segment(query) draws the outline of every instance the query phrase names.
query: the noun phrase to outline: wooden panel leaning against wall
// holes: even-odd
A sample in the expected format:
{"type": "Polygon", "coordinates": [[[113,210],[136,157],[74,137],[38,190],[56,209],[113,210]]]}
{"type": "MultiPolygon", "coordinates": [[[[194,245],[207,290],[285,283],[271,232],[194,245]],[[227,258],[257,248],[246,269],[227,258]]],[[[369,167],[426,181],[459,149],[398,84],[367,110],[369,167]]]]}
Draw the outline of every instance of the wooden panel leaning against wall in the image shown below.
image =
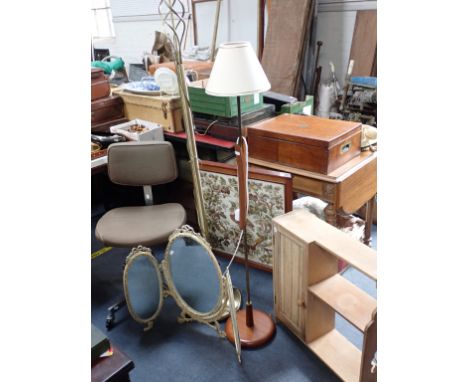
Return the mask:
{"type": "Polygon", "coordinates": [[[353,76],[377,76],[377,10],[363,10],[357,12],[350,55],[350,59],[354,60],[353,76]]]}

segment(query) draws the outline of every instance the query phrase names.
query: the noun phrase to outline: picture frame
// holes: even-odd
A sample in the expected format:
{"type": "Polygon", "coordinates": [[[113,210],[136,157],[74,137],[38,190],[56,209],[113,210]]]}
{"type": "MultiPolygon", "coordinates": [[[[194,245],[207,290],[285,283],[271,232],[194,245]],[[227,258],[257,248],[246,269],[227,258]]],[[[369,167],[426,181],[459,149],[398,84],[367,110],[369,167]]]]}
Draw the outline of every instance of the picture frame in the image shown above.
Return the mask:
{"type": "MultiPolygon", "coordinates": [[[[292,210],[293,193],[292,188],[292,176],[288,173],[263,169],[255,166],[249,166],[249,215],[247,225],[247,240],[249,247],[249,265],[268,271],[272,271],[273,243],[273,231],[272,218],[292,210]]],[[[207,238],[215,253],[220,256],[231,258],[235,250],[240,233],[240,230],[235,218],[235,212],[238,207],[237,172],[235,165],[201,160],[200,165],[203,198],[207,215],[208,233],[207,238]]],[[[235,261],[244,262],[243,246],[239,246],[235,261]]]]}

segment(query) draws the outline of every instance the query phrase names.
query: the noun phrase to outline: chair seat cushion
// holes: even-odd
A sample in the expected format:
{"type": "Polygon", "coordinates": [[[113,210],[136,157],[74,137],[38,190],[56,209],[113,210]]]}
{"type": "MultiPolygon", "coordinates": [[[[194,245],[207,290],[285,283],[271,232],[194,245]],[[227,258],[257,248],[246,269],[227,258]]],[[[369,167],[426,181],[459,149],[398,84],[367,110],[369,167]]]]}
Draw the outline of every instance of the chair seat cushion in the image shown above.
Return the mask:
{"type": "Polygon", "coordinates": [[[149,246],[153,246],[165,242],[173,231],[183,225],[186,221],[186,213],[184,209],[180,204],[172,203],[158,205],[116,208],[105,213],[98,222],[95,231],[96,238],[106,245],[118,247],[132,247],[140,245],[149,246]]]}

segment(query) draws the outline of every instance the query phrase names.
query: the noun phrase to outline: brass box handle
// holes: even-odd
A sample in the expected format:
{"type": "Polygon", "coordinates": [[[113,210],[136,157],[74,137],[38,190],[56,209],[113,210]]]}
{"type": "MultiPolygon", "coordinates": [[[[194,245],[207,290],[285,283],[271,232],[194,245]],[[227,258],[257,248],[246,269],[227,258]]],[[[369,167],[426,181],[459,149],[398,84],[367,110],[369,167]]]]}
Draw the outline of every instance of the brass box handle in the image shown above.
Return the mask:
{"type": "Polygon", "coordinates": [[[348,142],[346,142],[341,145],[340,150],[340,154],[343,154],[347,153],[350,149],[352,145],[350,141],[348,142]]]}

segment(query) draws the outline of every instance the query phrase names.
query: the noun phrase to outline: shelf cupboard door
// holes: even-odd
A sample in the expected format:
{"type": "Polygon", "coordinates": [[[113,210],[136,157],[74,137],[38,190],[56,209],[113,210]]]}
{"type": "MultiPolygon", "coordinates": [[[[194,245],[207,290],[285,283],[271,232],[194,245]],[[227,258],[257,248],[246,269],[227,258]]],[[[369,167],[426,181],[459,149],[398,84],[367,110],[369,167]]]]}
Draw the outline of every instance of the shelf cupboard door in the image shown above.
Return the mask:
{"type": "Polygon", "coordinates": [[[274,268],[273,275],[274,279],[275,307],[275,312],[276,318],[284,324],[300,338],[305,340],[305,330],[307,291],[304,278],[305,276],[307,247],[302,243],[295,240],[283,234],[276,232],[274,237],[276,243],[274,247],[277,252],[274,256],[274,268]]]}

